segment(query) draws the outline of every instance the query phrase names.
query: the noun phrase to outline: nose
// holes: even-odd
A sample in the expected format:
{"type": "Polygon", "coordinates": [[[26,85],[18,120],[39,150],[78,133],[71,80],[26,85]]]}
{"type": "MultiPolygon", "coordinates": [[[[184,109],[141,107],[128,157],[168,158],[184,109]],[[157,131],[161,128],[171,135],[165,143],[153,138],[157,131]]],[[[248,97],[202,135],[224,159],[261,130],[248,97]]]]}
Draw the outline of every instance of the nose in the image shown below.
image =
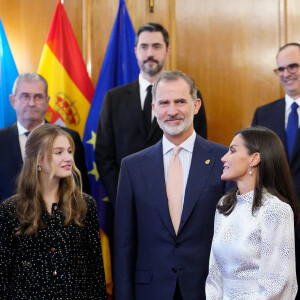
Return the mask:
{"type": "Polygon", "coordinates": [[[175,103],[170,103],[168,110],[168,114],[172,116],[174,116],[178,114],[178,110],[175,103]]]}
{"type": "Polygon", "coordinates": [[[64,158],[64,160],[68,162],[72,162],[73,160],[73,154],[68,152],[67,152],[64,158]]]}
{"type": "Polygon", "coordinates": [[[35,105],[35,99],[33,95],[31,95],[30,94],[28,103],[30,106],[35,105]]]}
{"type": "Polygon", "coordinates": [[[227,160],[228,151],[221,159],[221,160],[224,164],[227,160]]]}
{"type": "Polygon", "coordinates": [[[287,77],[291,75],[291,73],[285,68],[282,73],[281,76],[283,77],[287,77]]]}

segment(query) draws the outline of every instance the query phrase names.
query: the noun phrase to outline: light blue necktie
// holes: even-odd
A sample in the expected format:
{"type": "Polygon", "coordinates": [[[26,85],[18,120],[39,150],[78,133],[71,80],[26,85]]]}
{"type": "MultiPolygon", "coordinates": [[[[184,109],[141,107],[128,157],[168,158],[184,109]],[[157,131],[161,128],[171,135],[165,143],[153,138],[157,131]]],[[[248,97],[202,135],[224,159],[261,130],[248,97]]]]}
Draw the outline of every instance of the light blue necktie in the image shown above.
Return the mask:
{"type": "Polygon", "coordinates": [[[298,130],[298,125],[299,119],[297,111],[298,105],[296,102],[294,102],[291,107],[291,111],[289,115],[288,120],[286,132],[286,139],[287,143],[288,157],[290,161],[292,155],[298,130]]]}

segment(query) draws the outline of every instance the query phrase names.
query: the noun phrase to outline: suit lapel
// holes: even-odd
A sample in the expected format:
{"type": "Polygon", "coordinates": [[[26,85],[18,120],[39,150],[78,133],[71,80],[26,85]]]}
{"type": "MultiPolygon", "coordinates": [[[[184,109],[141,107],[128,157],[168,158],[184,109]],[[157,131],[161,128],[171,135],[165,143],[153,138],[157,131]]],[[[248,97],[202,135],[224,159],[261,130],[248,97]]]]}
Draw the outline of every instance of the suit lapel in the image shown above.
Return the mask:
{"type": "Polygon", "coordinates": [[[23,162],[20,145],[19,140],[19,136],[18,132],[17,123],[13,123],[15,124],[12,124],[12,138],[11,136],[13,143],[10,145],[12,145],[11,149],[11,153],[15,153],[15,160],[14,162],[19,170],[22,168],[23,162]]]}
{"type": "Polygon", "coordinates": [[[274,120],[273,125],[274,123],[274,127],[273,130],[277,133],[281,140],[284,146],[285,150],[287,150],[286,140],[285,121],[285,98],[282,98],[273,107],[273,112],[271,113],[272,117],[274,120]]]}
{"type": "Polygon", "coordinates": [[[150,197],[160,216],[163,222],[172,235],[176,235],[174,230],[169,212],[168,202],[166,190],[164,171],[162,149],[162,141],[161,141],[154,145],[142,165],[141,165],[145,178],[150,179],[146,181],[147,188],[150,193],[151,197],[150,197]]]}
{"type": "Polygon", "coordinates": [[[141,108],[139,85],[138,80],[136,80],[128,87],[127,94],[127,98],[126,103],[128,104],[129,112],[128,112],[133,119],[133,122],[138,125],[137,126],[144,136],[146,137],[146,131],[144,117],[143,112],[141,108]]]}
{"type": "Polygon", "coordinates": [[[205,140],[197,136],[195,142],[191,164],[187,183],[181,221],[179,228],[179,232],[180,231],[188,219],[193,209],[200,198],[204,188],[209,177],[210,173],[213,168],[215,163],[215,158],[212,149],[205,140]]]}

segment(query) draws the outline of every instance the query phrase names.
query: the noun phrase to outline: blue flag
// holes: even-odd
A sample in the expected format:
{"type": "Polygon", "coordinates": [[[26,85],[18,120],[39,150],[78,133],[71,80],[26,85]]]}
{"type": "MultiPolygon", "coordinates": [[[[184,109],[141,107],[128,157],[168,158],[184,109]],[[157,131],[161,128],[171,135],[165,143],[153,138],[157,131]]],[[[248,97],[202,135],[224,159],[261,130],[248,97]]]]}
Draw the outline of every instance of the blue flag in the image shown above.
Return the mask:
{"type": "MultiPolygon", "coordinates": [[[[136,79],[139,74],[139,69],[134,51],[135,43],[135,34],[124,0],[120,0],[119,9],[112,31],[98,80],[85,127],[83,142],[85,149],[86,161],[91,189],[91,194],[95,199],[97,203],[98,213],[100,223],[100,227],[105,235],[107,220],[107,207],[109,199],[106,196],[105,191],[101,183],[94,158],[94,154],[98,121],[105,93],[111,88],[128,83],[136,79]]],[[[105,272],[107,284],[109,284],[110,276],[107,271],[105,254],[106,250],[102,240],[102,247],[105,272]]]]}
{"type": "Polygon", "coordinates": [[[10,103],[9,96],[11,94],[13,85],[15,80],[18,75],[18,72],[10,49],[4,29],[1,19],[0,20],[0,53],[1,57],[0,66],[1,69],[0,76],[0,128],[2,128],[10,125],[16,121],[16,114],[10,103]]]}

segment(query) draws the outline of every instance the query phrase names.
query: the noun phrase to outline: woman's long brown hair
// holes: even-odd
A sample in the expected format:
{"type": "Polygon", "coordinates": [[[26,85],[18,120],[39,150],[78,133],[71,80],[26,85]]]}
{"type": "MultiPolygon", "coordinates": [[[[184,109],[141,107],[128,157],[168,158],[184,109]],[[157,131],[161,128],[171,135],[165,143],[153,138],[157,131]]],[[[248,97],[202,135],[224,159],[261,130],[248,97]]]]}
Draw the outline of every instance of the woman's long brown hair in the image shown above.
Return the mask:
{"type": "MultiPolygon", "coordinates": [[[[29,136],[25,148],[25,159],[18,181],[18,202],[16,208],[16,214],[21,226],[16,233],[16,235],[37,235],[39,230],[45,226],[42,220],[42,214],[47,210],[42,195],[42,186],[40,176],[38,169],[39,162],[47,155],[49,161],[52,162],[53,145],[55,140],[58,136],[65,136],[70,143],[73,153],[75,149],[74,142],[71,136],[64,130],[58,126],[47,123],[32,131],[29,136]]],[[[63,226],[66,226],[72,223],[82,226],[82,221],[86,213],[87,207],[81,191],[81,176],[73,161],[72,170],[72,176],[60,179],[58,192],[59,206],[65,218],[63,226]]]]}

